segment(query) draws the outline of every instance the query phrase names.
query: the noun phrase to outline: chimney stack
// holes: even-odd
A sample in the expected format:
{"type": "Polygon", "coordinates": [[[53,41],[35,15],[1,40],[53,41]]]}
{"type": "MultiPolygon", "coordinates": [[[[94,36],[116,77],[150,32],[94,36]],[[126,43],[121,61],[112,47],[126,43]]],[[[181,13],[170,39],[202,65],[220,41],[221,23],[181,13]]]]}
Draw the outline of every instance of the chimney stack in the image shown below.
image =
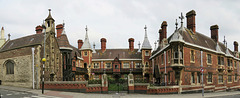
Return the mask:
{"type": "Polygon", "coordinates": [[[193,31],[194,35],[196,33],[195,20],[196,12],[193,10],[189,11],[186,15],[187,21],[187,28],[193,31]]]}
{"type": "Polygon", "coordinates": [[[238,42],[234,41],[234,52],[238,52],[238,42]]]}
{"type": "Polygon", "coordinates": [[[82,49],[81,48],[83,44],[83,42],[80,38],[78,41],[78,49],[82,49]]]}
{"type": "Polygon", "coordinates": [[[100,43],[101,41],[101,49],[102,53],[106,51],[106,42],[107,42],[105,38],[101,38],[100,43]]]}
{"type": "Polygon", "coordinates": [[[161,43],[163,39],[167,37],[167,22],[165,21],[163,21],[161,25],[161,29],[162,31],[160,33],[160,43],[161,43]]]}
{"type": "Polygon", "coordinates": [[[210,27],[211,33],[211,38],[217,42],[218,42],[218,29],[219,29],[218,25],[213,25],[210,27]]]}
{"type": "Polygon", "coordinates": [[[129,41],[129,50],[132,51],[134,50],[134,39],[133,38],[129,38],[128,43],[129,41]]]}
{"type": "Polygon", "coordinates": [[[162,29],[159,29],[159,41],[158,42],[160,46],[161,42],[160,42],[162,38],[161,39],[162,35],[161,37],[162,31],[162,29]]]}
{"type": "Polygon", "coordinates": [[[63,30],[63,25],[62,24],[58,24],[56,27],[57,33],[57,37],[58,39],[61,35],[63,30]]]}
{"type": "Polygon", "coordinates": [[[41,34],[43,29],[43,27],[39,25],[38,25],[35,30],[36,32],[36,34],[41,34]]]}

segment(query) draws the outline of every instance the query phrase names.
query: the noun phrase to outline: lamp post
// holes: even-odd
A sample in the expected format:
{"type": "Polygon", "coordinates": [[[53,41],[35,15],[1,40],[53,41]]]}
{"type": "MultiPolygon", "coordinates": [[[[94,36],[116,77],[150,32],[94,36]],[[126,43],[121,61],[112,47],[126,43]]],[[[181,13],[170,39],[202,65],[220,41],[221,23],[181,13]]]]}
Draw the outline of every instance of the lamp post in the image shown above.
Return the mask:
{"type": "Polygon", "coordinates": [[[44,48],[42,62],[43,62],[42,71],[43,69],[42,74],[42,94],[44,94],[44,76],[45,66],[44,66],[46,61],[45,54],[45,50],[46,36],[46,30],[45,32],[46,28],[44,24],[41,26],[43,27],[44,39],[44,48]]]}

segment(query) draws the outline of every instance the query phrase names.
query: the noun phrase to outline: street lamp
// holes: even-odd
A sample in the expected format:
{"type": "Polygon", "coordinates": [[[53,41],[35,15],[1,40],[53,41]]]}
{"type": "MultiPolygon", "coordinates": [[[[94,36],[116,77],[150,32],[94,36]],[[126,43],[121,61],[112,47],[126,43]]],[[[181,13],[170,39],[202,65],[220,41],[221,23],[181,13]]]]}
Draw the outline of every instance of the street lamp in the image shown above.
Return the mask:
{"type": "Polygon", "coordinates": [[[42,60],[43,64],[43,65],[42,69],[43,67],[42,75],[42,94],[44,94],[44,76],[45,66],[44,66],[46,61],[45,54],[45,50],[46,36],[46,30],[45,32],[46,28],[44,24],[42,24],[44,36],[44,49],[43,53],[44,51],[42,60]]]}

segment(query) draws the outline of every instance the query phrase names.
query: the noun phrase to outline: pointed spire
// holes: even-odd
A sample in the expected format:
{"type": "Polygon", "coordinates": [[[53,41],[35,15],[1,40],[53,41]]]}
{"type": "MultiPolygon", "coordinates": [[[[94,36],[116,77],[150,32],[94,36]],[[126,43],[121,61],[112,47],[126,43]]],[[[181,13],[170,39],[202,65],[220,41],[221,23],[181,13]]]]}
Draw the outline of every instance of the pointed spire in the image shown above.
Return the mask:
{"type": "Polygon", "coordinates": [[[147,35],[147,26],[145,24],[144,30],[145,28],[145,33],[144,40],[142,45],[142,49],[152,49],[149,41],[147,35]]]}
{"type": "Polygon", "coordinates": [[[51,9],[47,9],[49,10],[49,14],[47,18],[46,17],[45,22],[47,20],[51,20],[56,21],[52,18],[51,13],[51,9]]]}
{"type": "Polygon", "coordinates": [[[88,35],[88,31],[87,33],[88,29],[86,25],[85,31],[86,29],[86,33],[84,42],[81,48],[81,50],[92,50],[89,40],[88,35]]]}
{"type": "Polygon", "coordinates": [[[2,27],[1,32],[1,39],[4,39],[4,27],[2,27]]]}

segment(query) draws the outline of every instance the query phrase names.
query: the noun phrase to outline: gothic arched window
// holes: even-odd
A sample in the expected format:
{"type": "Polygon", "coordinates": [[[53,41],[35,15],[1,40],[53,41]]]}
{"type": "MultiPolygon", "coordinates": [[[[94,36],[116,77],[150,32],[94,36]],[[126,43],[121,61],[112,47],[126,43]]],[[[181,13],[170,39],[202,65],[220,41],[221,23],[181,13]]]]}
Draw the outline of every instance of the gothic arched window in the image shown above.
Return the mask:
{"type": "Polygon", "coordinates": [[[14,62],[9,60],[8,61],[7,60],[5,64],[6,68],[6,74],[14,74],[14,62]]]}

